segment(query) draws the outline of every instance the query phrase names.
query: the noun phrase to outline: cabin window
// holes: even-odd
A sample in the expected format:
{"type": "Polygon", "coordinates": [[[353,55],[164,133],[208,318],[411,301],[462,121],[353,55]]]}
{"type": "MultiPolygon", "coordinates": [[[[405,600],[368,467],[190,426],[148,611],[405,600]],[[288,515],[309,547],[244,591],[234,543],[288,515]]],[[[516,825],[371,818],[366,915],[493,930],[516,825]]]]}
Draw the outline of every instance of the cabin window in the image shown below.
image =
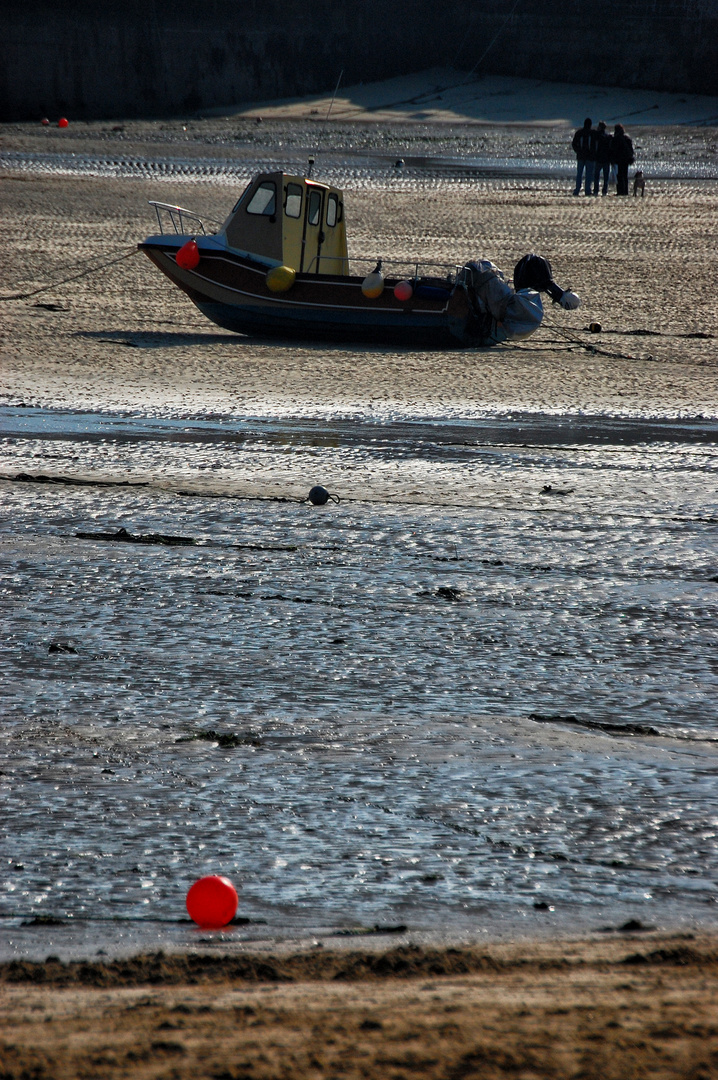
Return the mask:
{"type": "Polygon", "coordinates": [[[327,226],[334,227],[339,219],[339,207],[338,196],[332,192],[328,197],[326,220],[327,226]]]}
{"type": "Polygon", "coordinates": [[[276,211],[276,190],[274,182],[262,182],[257,188],[249,202],[246,209],[248,214],[272,216],[276,211]]]}
{"type": "Polygon", "coordinates": [[[302,209],[302,198],[303,190],[301,185],[293,183],[289,183],[286,188],[286,192],[285,211],[287,216],[293,218],[300,218],[302,209]]]}
{"type": "Polygon", "coordinates": [[[310,191],[308,211],[308,224],[312,226],[316,226],[320,224],[321,205],[322,199],[321,193],[317,189],[310,191]]]}

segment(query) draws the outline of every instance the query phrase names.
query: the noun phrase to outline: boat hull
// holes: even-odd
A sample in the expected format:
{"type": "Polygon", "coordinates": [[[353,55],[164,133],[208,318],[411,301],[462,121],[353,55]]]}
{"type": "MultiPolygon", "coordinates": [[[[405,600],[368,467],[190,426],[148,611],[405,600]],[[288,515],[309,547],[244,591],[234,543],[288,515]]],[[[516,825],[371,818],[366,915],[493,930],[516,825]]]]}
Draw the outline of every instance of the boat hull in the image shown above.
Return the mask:
{"type": "Polygon", "coordinates": [[[445,325],[438,325],[436,320],[429,321],[417,319],[395,318],[383,323],[371,316],[364,318],[357,314],[348,317],[341,313],[333,315],[325,312],[320,315],[312,311],[292,310],[277,306],[268,318],[266,309],[249,305],[229,305],[192,297],[199,310],[209,319],[222,328],[241,334],[307,340],[319,340],[339,343],[346,342],[421,346],[439,348],[457,347],[459,343],[445,325]]]}
{"type": "Polygon", "coordinates": [[[432,348],[449,348],[494,344],[496,339],[487,334],[488,327],[478,327],[471,333],[469,310],[461,306],[461,296],[453,298],[450,288],[428,288],[429,296],[416,295],[405,303],[394,298],[393,281],[388,280],[381,296],[369,299],[362,293],[362,278],[336,275],[297,274],[292,288],[283,294],[272,293],[265,280],[271,265],[213,242],[213,237],[197,237],[201,260],[194,269],[182,269],[175,260],[178,249],[188,237],[162,236],[149,238],[138,246],[150,259],[214,324],[236,333],[289,339],[318,340],[432,348]]]}

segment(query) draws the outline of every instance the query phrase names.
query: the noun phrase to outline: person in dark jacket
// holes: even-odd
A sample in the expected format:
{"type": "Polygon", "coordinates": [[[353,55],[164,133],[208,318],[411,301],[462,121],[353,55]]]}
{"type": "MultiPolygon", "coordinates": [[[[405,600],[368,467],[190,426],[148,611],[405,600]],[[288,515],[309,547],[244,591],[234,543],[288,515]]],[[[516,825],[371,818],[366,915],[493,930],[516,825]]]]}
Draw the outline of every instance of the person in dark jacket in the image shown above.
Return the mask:
{"type": "Polygon", "coordinates": [[[584,122],[583,127],[577,130],[572,141],[572,147],[577,157],[577,169],[576,184],[573,195],[578,196],[580,192],[582,177],[585,169],[585,194],[591,196],[595,158],[595,144],[596,134],[592,127],[592,120],[588,117],[584,122]]]}
{"type": "Polygon", "coordinates": [[[596,131],[596,159],[594,173],[594,183],[593,192],[594,196],[598,196],[601,177],[603,172],[603,181],[602,196],[607,195],[611,165],[611,136],[607,130],[605,121],[600,121],[596,131]]]}
{"type": "Polygon", "coordinates": [[[635,160],[632,140],[626,135],[622,124],[616,124],[611,142],[611,149],[610,153],[611,161],[617,168],[617,195],[628,196],[628,168],[635,160]]]}

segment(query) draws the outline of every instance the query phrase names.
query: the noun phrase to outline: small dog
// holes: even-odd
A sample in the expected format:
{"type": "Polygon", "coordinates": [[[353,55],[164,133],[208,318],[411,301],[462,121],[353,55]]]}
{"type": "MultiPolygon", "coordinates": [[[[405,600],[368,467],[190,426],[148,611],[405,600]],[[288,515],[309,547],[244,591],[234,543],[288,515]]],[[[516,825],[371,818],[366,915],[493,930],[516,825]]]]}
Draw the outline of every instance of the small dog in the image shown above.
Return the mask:
{"type": "Polygon", "coordinates": [[[633,187],[633,196],[636,197],[640,189],[641,197],[645,197],[645,182],[642,171],[638,170],[634,176],[633,187]]]}

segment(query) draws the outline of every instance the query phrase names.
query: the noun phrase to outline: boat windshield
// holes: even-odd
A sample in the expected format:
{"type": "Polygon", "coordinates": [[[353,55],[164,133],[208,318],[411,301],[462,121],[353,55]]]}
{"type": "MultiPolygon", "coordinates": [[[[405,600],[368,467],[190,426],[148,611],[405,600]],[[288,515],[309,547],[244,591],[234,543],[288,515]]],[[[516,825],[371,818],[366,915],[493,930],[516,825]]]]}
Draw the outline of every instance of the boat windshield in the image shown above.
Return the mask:
{"type": "Polygon", "coordinates": [[[246,209],[247,213],[255,215],[265,215],[270,216],[275,214],[276,196],[275,183],[267,181],[260,184],[254,193],[246,209]]]}
{"type": "Polygon", "coordinates": [[[286,193],[285,211],[287,216],[293,218],[299,218],[301,214],[303,189],[300,184],[293,183],[289,183],[286,189],[286,193]]]}

